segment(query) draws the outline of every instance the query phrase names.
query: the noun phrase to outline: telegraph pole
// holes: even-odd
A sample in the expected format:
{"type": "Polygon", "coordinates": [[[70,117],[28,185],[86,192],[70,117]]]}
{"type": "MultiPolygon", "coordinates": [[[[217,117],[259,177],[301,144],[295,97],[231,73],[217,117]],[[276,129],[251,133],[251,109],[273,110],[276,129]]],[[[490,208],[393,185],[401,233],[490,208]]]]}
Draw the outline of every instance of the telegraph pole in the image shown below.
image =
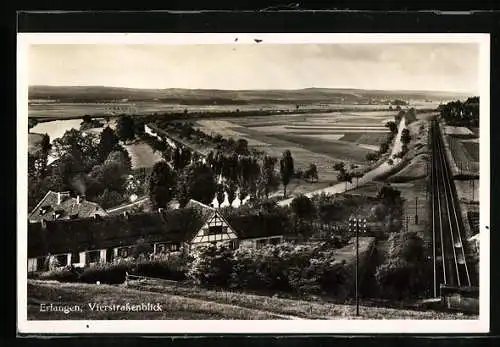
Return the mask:
{"type": "Polygon", "coordinates": [[[362,232],[366,232],[366,219],[361,220],[361,218],[354,218],[349,220],[349,228],[351,232],[354,227],[356,242],[356,258],[355,277],[355,281],[356,303],[356,316],[359,316],[359,234],[360,228],[362,228],[362,232]]]}

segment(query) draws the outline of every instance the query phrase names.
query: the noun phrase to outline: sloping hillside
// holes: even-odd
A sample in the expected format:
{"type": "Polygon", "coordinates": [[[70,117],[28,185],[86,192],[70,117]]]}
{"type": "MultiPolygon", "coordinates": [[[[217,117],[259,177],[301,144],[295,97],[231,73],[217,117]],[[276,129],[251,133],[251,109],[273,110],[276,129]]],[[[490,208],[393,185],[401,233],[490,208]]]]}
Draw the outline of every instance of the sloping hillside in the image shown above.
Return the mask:
{"type": "Polygon", "coordinates": [[[128,101],[155,100],[166,102],[199,102],[225,104],[242,104],[250,102],[264,102],[277,103],[286,102],[309,103],[313,102],[322,103],[334,103],[367,102],[373,99],[393,99],[436,100],[460,98],[464,96],[451,93],[415,91],[390,91],[323,88],[311,88],[296,90],[236,90],[168,89],[141,89],[95,86],[29,86],[29,100],[56,100],[60,102],[89,102],[119,100],[128,99],[128,101]]]}

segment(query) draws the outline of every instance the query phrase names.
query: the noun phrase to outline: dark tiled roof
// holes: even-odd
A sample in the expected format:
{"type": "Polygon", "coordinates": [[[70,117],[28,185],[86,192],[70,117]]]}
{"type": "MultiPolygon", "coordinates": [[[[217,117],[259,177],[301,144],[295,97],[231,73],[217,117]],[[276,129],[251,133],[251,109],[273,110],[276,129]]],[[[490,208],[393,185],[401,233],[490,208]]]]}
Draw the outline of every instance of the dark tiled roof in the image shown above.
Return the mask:
{"type": "Polygon", "coordinates": [[[170,210],[163,212],[110,216],[98,218],[52,221],[45,222],[46,227],[42,228],[41,223],[28,223],[28,253],[29,257],[43,256],[49,252],[53,254],[82,251],[90,249],[99,249],[133,244],[141,238],[148,242],[187,242],[192,239],[205,222],[203,216],[196,210],[192,208],[183,208],[185,209],[170,210]]]}
{"type": "Polygon", "coordinates": [[[77,203],[77,198],[71,197],[68,192],[61,192],[61,193],[49,191],[33,210],[29,216],[29,220],[33,222],[38,222],[42,220],[54,220],[54,212],[59,212],[60,215],[58,219],[67,219],[71,216],[75,216],[77,218],[86,218],[93,217],[95,214],[106,215],[105,210],[96,203],[81,198],[79,203],[77,203]],[[61,203],[58,205],[58,195],[61,194],[61,203]]]}
{"type": "Polygon", "coordinates": [[[287,224],[288,220],[283,216],[277,215],[271,216],[246,215],[242,216],[228,216],[227,221],[236,232],[240,239],[246,239],[264,237],[286,235],[288,230],[287,224]]]}
{"type": "Polygon", "coordinates": [[[199,213],[203,222],[200,226],[200,228],[212,218],[216,212],[216,209],[195,200],[191,199],[186,205],[185,208],[189,208],[193,209],[199,213]]]}

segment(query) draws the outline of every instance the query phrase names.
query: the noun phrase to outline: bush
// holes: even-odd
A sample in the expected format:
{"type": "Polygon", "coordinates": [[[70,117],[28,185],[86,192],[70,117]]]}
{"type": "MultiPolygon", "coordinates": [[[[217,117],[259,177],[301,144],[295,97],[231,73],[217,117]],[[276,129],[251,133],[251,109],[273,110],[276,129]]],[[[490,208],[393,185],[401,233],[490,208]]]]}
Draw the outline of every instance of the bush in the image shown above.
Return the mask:
{"type": "Polygon", "coordinates": [[[331,248],[327,243],[316,245],[295,245],[287,243],[276,245],[271,245],[258,249],[250,249],[240,248],[234,252],[234,266],[231,281],[232,287],[243,289],[264,290],[268,292],[279,292],[284,291],[293,292],[300,295],[309,294],[322,294],[339,295],[346,292],[346,281],[349,275],[344,263],[336,262],[331,248]]]}
{"type": "Polygon", "coordinates": [[[301,169],[299,168],[295,170],[294,174],[294,178],[299,179],[305,178],[304,177],[304,171],[301,169]]]}
{"type": "Polygon", "coordinates": [[[79,282],[90,283],[95,283],[98,281],[104,284],[119,284],[125,282],[126,272],[130,271],[131,263],[120,263],[116,264],[108,263],[104,263],[102,264],[97,264],[97,265],[85,268],[83,272],[79,277],[79,282]]]}
{"type": "Polygon", "coordinates": [[[233,265],[233,253],[231,249],[223,245],[216,245],[210,244],[196,249],[194,257],[189,264],[189,268],[187,276],[197,284],[208,286],[217,286],[226,287],[229,283],[231,272],[233,265]]]}
{"type": "Polygon", "coordinates": [[[82,269],[74,268],[72,269],[67,267],[42,273],[38,277],[38,279],[45,280],[54,280],[62,282],[73,282],[94,283],[98,282],[108,284],[116,284],[123,283],[127,272],[134,275],[175,280],[184,280],[185,278],[187,259],[181,255],[170,255],[167,259],[162,259],[139,261],[124,261],[117,263],[104,263],[82,269]]]}
{"type": "Polygon", "coordinates": [[[399,300],[407,298],[413,298],[425,295],[427,290],[431,287],[430,279],[431,263],[424,259],[424,242],[415,232],[407,232],[400,235],[391,235],[389,241],[392,245],[389,251],[389,257],[387,262],[377,267],[375,277],[379,285],[384,296],[399,300]]]}
{"type": "Polygon", "coordinates": [[[49,271],[41,273],[37,276],[37,279],[44,280],[53,280],[61,282],[77,282],[79,278],[79,274],[77,271],[69,269],[67,266],[63,268],[49,271]]]}
{"type": "Polygon", "coordinates": [[[375,161],[379,159],[378,154],[374,152],[371,152],[366,154],[366,160],[369,161],[375,161]]]}

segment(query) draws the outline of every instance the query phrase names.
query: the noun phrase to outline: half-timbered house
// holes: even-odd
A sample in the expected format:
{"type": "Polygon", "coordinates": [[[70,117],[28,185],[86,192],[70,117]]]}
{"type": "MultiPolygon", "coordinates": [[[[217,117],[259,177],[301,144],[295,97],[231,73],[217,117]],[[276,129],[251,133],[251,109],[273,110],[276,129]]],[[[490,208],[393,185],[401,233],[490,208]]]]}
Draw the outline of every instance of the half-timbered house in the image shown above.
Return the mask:
{"type": "Polygon", "coordinates": [[[102,217],[97,215],[93,218],[83,219],[44,221],[28,224],[28,271],[39,271],[47,264],[52,262],[62,266],[71,265],[80,267],[105,262],[110,262],[130,257],[136,252],[138,240],[149,246],[149,256],[159,255],[174,252],[188,253],[200,246],[208,244],[225,244],[234,249],[239,247],[239,243],[242,239],[238,233],[222,215],[218,210],[194,200],[190,200],[185,208],[165,211],[161,209],[154,213],[141,213],[102,217]]]}

